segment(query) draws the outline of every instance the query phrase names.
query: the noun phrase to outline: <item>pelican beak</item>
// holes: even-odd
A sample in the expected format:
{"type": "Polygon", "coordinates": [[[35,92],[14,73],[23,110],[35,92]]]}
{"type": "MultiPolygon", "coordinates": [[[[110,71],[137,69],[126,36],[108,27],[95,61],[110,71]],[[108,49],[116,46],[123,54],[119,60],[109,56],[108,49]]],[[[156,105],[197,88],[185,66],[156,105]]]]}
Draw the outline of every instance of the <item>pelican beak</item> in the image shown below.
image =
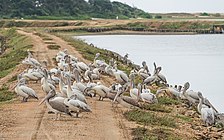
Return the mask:
{"type": "Polygon", "coordinates": [[[15,89],[16,87],[19,83],[18,81],[18,83],[14,85],[12,89],[15,89]]]}
{"type": "Polygon", "coordinates": [[[50,98],[51,96],[51,94],[49,92],[48,95],[38,104],[40,105],[46,100],[50,98]]]}

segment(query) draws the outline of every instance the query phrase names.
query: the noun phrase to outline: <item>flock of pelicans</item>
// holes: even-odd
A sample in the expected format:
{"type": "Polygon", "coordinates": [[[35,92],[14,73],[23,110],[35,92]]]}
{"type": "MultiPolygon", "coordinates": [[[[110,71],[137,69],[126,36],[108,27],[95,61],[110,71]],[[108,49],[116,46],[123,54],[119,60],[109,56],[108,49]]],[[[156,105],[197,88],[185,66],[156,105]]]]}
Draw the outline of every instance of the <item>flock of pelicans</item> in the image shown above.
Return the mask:
{"type": "Polygon", "coordinates": [[[215,124],[215,119],[218,112],[210,103],[207,99],[202,96],[202,93],[189,90],[190,85],[187,81],[184,86],[174,87],[168,86],[167,81],[164,75],[160,73],[161,71],[161,67],[157,67],[154,62],[154,72],[150,73],[147,65],[145,61],[142,62],[142,67],[137,70],[132,70],[129,75],[117,68],[117,62],[111,58],[108,65],[105,61],[99,60],[100,53],[96,53],[93,63],[87,65],[83,62],[79,61],[76,57],[68,54],[67,50],[63,50],[58,52],[56,56],[57,67],[51,69],[47,69],[47,64],[45,60],[42,64],[33,58],[32,54],[28,51],[28,57],[21,62],[29,67],[22,73],[18,75],[18,82],[15,87],[15,92],[23,98],[22,102],[27,102],[28,98],[34,98],[38,99],[38,96],[34,90],[25,84],[29,81],[40,81],[42,89],[46,94],[45,98],[40,103],[40,105],[45,102],[49,111],[56,114],[55,120],[59,120],[62,113],[65,114],[78,117],[79,113],[84,112],[91,112],[91,109],[87,102],[87,96],[94,97],[98,96],[100,101],[106,98],[112,99],[112,104],[118,103],[127,108],[141,108],[142,104],[149,104],[158,103],[157,97],[162,93],[170,95],[174,98],[180,100],[180,99],[188,101],[188,106],[197,106],[197,111],[201,114],[201,118],[207,126],[215,124]],[[117,82],[108,87],[98,81],[102,78],[102,74],[115,77],[117,82]],[[166,85],[157,90],[156,94],[151,93],[151,91],[147,86],[154,84],[166,85]],[[136,77],[140,77],[143,82],[136,84],[136,77]],[[122,94],[129,91],[130,96],[124,95],[122,94]]]}

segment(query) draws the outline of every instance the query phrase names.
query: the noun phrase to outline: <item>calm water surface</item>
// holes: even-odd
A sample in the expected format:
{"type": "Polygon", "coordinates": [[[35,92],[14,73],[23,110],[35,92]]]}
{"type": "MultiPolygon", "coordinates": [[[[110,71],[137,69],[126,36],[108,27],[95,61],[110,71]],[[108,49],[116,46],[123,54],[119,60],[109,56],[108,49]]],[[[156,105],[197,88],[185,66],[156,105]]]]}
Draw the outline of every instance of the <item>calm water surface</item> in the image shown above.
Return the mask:
{"type": "Polygon", "coordinates": [[[156,62],[158,66],[162,66],[162,73],[167,77],[169,84],[179,84],[183,85],[185,82],[189,81],[191,85],[190,89],[192,89],[195,91],[201,91],[205,97],[209,99],[220,112],[224,112],[224,35],[99,35],[95,36],[83,36],[77,37],[83,39],[88,43],[92,43],[97,47],[106,49],[114,51],[124,56],[127,52],[129,54],[129,58],[135,63],[140,65],[143,60],[147,62],[147,63],[152,73],[153,69],[153,62],[156,62]]]}

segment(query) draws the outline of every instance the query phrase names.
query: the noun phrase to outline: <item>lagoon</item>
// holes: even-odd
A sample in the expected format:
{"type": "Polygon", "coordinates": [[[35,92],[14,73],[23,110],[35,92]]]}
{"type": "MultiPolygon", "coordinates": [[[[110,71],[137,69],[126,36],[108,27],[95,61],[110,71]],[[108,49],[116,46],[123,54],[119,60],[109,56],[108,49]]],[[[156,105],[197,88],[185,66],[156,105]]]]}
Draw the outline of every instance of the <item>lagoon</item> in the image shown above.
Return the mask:
{"type": "Polygon", "coordinates": [[[221,112],[224,112],[224,86],[224,64],[224,34],[215,34],[213,35],[99,35],[79,36],[78,38],[85,40],[88,43],[92,43],[97,47],[114,51],[124,56],[127,52],[129,54],[129,58],[135,63],[141,65],[141,61],[146,61],[149,67],[151,72],[153,72],[153,62],[156,62],[157,66],[162,66],[162,71],[160,72],[166,76],[169,84],[176,85],[183,84],[188,81],[191,84],[190,89],[197,91],[201,91],[205,97],[209,99],[214,106],[221,112]]]}

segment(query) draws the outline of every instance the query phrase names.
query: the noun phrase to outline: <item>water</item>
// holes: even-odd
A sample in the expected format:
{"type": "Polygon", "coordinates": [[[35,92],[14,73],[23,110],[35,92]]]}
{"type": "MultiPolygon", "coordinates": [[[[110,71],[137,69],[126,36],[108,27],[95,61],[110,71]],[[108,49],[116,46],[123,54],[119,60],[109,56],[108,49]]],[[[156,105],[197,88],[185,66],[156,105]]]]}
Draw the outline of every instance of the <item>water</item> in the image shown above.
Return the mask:
{"type": "Polygon", "coordinates": [[[99,35],[95,36],[83,36],[77,37],[85,40],[86,42],[91,43],[98,47],[114,51],[124,56],[127,52],[129,54],[129,58],[135,63],[140,65],[143,60],[147,62],[147,64],[152,72],[154,67],[153,66],[154,61],[158,66],[162,66],[162,70],[161,73],[165,75],[168,79],[168,83],[173,85],[178,84],[182,85],[187,81],[191,83],[190,89],[193,89],[195,91],[201,91],[205,97],[209,99],[220,112],[224,112],[224,86],[224,64],[224,35],[99,35]]]}

